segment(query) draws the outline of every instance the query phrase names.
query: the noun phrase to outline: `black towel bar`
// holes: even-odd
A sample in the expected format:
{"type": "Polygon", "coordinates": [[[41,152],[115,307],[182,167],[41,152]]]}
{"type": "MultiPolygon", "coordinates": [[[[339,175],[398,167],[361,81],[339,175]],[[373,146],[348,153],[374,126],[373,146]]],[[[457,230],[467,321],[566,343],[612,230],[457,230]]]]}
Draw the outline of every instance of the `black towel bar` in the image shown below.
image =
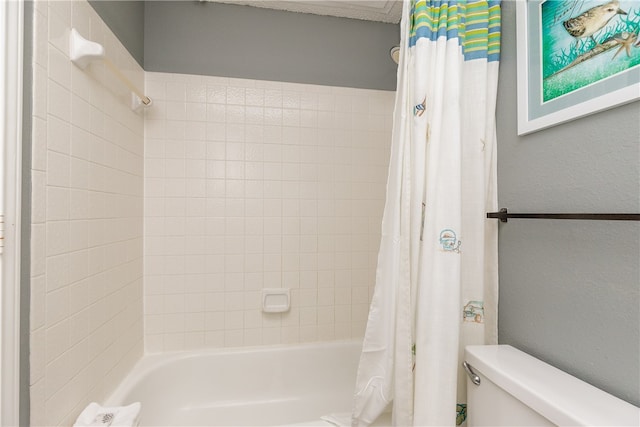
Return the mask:
{"type": "Polygon", "coordinates": [[[507,222],[509,218],[516,219],[559,219],[582,220],[599,220],[622,221],[640,221],[640,214],[636,213],[509,213],[507,208],[503,208],[498,212],[491,212],[487,213],[487,218],[499,219],[502,222],[507,222]]]}

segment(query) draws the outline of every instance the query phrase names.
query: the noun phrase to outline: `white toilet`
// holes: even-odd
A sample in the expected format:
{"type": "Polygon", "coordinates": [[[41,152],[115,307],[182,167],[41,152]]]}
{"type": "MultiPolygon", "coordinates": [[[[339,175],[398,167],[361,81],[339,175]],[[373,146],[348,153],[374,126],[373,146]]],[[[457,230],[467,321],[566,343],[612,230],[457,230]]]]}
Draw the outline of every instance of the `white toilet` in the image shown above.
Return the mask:
{"type": "Polygon", "coordinates": [[[466,366],[469,377],[467,381],[467,423],[469,427],[484,426],[640,426],[640,409],[508,345],[495,346],[467,346],[465,354],[466,366]]]}

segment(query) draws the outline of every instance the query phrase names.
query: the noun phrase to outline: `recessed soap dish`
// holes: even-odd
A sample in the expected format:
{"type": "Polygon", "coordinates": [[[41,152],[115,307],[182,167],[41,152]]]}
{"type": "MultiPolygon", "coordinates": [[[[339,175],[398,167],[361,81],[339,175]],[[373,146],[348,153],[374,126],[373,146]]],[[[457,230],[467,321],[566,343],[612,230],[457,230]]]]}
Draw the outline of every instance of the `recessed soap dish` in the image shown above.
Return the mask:
{"type": "Polygon", "coordinates": [[[266,313],[280,313],[289,311],[290,307],[290,289],[286,288],[266,288],[262,290],[262,310],[266,313]]]}

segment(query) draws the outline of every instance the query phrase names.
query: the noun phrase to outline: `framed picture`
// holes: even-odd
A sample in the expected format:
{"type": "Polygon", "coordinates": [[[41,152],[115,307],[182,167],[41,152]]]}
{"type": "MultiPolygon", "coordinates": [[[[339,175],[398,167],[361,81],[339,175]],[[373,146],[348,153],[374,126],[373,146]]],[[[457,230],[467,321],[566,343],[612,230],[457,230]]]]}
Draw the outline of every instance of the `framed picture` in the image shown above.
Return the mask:
{"type": "Polygon", "coordinates": [[[516,3],[517,26],[518,135],[523,135],[616,106],[640,99],[640,0],[521,0],[516,3]]]}

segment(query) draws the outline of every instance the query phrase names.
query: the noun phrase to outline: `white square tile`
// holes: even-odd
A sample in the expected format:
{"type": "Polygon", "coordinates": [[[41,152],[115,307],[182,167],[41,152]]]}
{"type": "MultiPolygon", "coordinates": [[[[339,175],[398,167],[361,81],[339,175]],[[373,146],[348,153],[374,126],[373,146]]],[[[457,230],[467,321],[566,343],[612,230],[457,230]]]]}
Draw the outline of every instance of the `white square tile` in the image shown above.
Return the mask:
{"type": "Polygon", "coordinates": [[[183,102],[186,101],[186,95],[187,93],[186,84],[181,82],[167,82],[165,88],[165,96],[167,101],[179,101],[183,102]]]}
{"type": "Polygon", "coordinates": [[[150,353],[158,353],[164,351],[164,338],[162,334],[158,333],[159,334],[149,334],[145,335],[145,352],[150,353]]]}
{"type": "Polygon", "coordinates": [[[270,107],[282,107],[283,99],[283,95],[281,90],[271,89],[267,89],[264,93],[264,105],[270,107]]]}
{"type": "Polygon", "coordinates": [[[207,103],[211,103],[222,104],[226,103],[227,98],[226,94],[227,88],[223,86],[217,85],[208,85],[207,88],[207,103]]]}
{"type": "MultiPolygon", "coordinates": [[[[225,304],[224,293],[220,292],[211,292],[206,294],[205,304],[205,308],[208,313],[220,312],[224,310],[225,304]]],[[[213,319],[211,320],[207,320],[207,324],[212,323],[218,323],[218,317],[213,315],[210,316],[208,315],[207,319],[213,319]]],[[[212,329],[209,325],[207,329],[212,329]]]]}
{"type": "Polygon", "coordinates": [[[187,116],[187,107],[185,102],[176,101],[166,102],[166,118],[169,120],[186,120],[187,116]]]}
{"type": "Polygon", "coordinates": [[[265,98],[265,94],[264,89],[258,88],[247,88],[245,92],[245,101],[246,105],[260,106],[264,105],[265,98]]]}
{"type": "Polygon", "coordinates": [[[65,287],[60,289],[55,290],[46,293],[45,301],[46,307],[46,325],[49,327],[67,318],[69,314],[69,294],[68,289],[65,287]]]}
{"type": "Polygon", "coordinates": [[[230,87],[232,86],[226,88],[226,103],[229,105],[245,105],[245,88],[241,87],[230,87]]]}
{"type": "Polygon", "coordinates": [[[193,103],[202,103],[202,104],[206,103],[207,97],[207,89],[206,85],[200,84],[187,84],[186,91],[186,101],[193,103]]]}
{"type": "Polygon", "coordinates": [[[45,329],[45,342],[44,347],[47,364],[52,361],[69,349],[69,326],[68,321],[64,320],[45,329]]]}
{"type": "Polygon", "coordinates": [[[225,330],[224,333],[224,347],[237,347],[245,345],[243,339],[244,332],[243,330],[225,330]]]}
{"type": "Polygon", "coordinates": [[[185,333],[168,333],[164,335],[164,351],[180,351],[184,350],[185,344],[185,333]]]}
{"type": "MultiPolygon", "coordinates": [[[[372,197],[369,183],[376,172],[382,176],[375,181],[385,187],[388,138],[376,138],[368,128],[360,135],[350,131],[364,126],[363,106],[371,102],[366,92],[340,89],[335,96],[325,89],[253,81],[206,78],[207,91],[185,86],[185,100],[190,101],[184,120],[203,120],[201,131],[176,123],[170,124],[171,129],[152,134],[152,138],[178,138],[189,133],[197,140],[201,133],[210,142],[189,148],[189,139],[180,146],[173,142],[167,158],[190,158],[199,162],[172,164],[162,173],[163,189],[157,195],[171,194],[186,200],[178,205],[159,205],[149,213],[153,215],[210,215],[209,219],[198,225],[197,220],[183,231],[195,237],[199,228],[212,237],[184,246],[170,245],[175,255],[183,249],[186,257],[173,266],[171,260],[163,259],[162,270],[180,268],[200,270],[203,260],[209,275],[217,275],[216,284],[199,282],[204,289],[228,290],[225,294],[209,294],[200,305],[193,299],[184,301],[185,314],[207,309],[211,313],[231,313],[252,307],[257,310],[259,291],[263,286],[289,286],[296,290],[294,302],[305,307],[304,322],[309,322],[314,309],[323,326],[309,325],[299,328],[299,311],[289,316],[287,329],[282,329],[281,316],[258,322],[260,312],[243,312],[241,323],[237,314],[220,317],[205,316],[205,326],[210,332],[193,339],[194,345],[215,346],[235,344],[294,342],[349,336],[360,327],[352,326],[351,305],[369,299],[370,286],[351,287],[373,276],[367,271],[375,267],[375,254],[370,255],[369,240],[379,240],[380,203],[375,226],[369,222],[369,205],[360,202],[355,208],[350,198],[355,194],[363,199],[372,197]],[[348,332],[338,334],[331,323],[340,319],[349,326],[348,332]],[[368,165],[375,161],[373,155],[385,164],[374,172],[368,165]],[[365,151],[356,153],[349,147],[357,142],[365,151]],[[192,181],[167,181],[189,175],[192,181]],[[343,304],[345,308],[335,312],[336,302],[343,304]],[[370,147],[372,141],[381,146],[380,150],[370,147]],[[353,233],[360,236],[355,243],[350,237],[353,233]],[[316,126],[324,127],[323,134],[315,130],[316,126]],[[203,250],[210,254],[199,258],[203,250]]],[[[167,155],[160,146],[148,151],[149,159],[167,155]]],[[[183,79],[175,84],[173,98],[178,98],[183,79]]],[[[181,113],[172,108],[171,117],[182,119],[181,113]]],[[[149,173],[159,174],[160,168],[148,169],[149,173]]],[[[157,80],[157,90],[162,91],[163,85],[157,80]]]]}
{"type": "MultiPolygon", "coordinates": [[[[68,56],[69,47],[68,40],[69,37],[68,32],[70,15],[67,20],[58,13],[48,13],[48,38],[50,43],[68,56]]],[[[39,28],[40,31],[45,28],[39,28]]],[[[52,2],[48,2],[49,6],[52,2]]]]}

